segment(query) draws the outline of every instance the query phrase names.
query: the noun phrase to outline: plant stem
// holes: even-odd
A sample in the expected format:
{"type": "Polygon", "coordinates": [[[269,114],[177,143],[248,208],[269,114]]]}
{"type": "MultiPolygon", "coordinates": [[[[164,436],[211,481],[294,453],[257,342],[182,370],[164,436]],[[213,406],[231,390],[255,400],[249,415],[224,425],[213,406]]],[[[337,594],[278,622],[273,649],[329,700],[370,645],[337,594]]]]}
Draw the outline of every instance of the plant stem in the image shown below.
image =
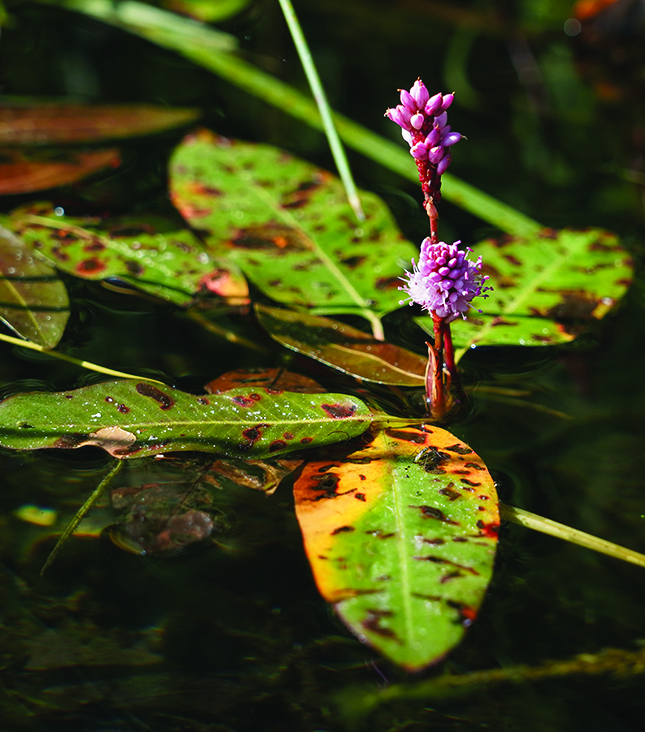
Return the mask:
{"type": "Polygon", "coordinates": [[[384,341],[384,332],[382,323],[379,317],[372,311],[367,309],[359,311],[360,315],[367,319],[370,323],[374,339],[380,341],[384,341]]]}
{"type": "Polygon", "coordinates": [[[74,532],[83,518],[100,498],[103,494],[113,479],[119,472],[123,466],[123,460],[117,460],[117,463],[92,493],[67,526],[61,535],[42,568],[40,574],[42,576],[48,567],[52,564],[60,550],[68,539],[74,532]]]}
{"type": "Polygon", "coordinates": [[[639,553],[562,524],[513,506],[500,503],[500,514],[502,518],[520,525],[579,545],[584,547],[645,568],[645,555],[639,553]]]}
{"type": "Polygon", "coordinates": [[[365,216],[344,150],[334,123],[331,111],[319,76],[306,40],[290,0],[278,0],[284,15],[317,105],[325,132],[341,179],[345,188],[349,202],[359,222],[365,220],[365,216]]]}
{"type": "Polygon", "coordinates": [[[451,334],[450,325],[446,323],[444,334],[444,357],[445,365],[451,379],[451,384],[455,385],[459,382],[459,377],[455,360],[455,354],[451,334]]]}

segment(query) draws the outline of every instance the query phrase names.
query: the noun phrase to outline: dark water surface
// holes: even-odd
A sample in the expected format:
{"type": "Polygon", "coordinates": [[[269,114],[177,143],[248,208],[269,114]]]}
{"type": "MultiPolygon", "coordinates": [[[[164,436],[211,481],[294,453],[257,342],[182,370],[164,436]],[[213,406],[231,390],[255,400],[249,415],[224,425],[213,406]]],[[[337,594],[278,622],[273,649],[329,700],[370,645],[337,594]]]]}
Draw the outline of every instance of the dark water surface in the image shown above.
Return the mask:
{"type": "MultiPolygon", "coordinates": [[[[0,455],[0,716],[3,730],[38,732],[172,731],[241,732],[371,730],[640,730],[645,709],[644,660],[625,662],[644,645],[645,570],[515,526],[503,527],[495,576],[479,618],[440,670],[463,674],[581,658],[573,672],[517,683],[502,680],[474,683],[457,694],[399,700],[363,711],[364,696],[409,678],[350,636],[318,596],[302,548],[288,484],[271,498],[242,488],[213,493],[221,534],[212,542],[166,556],[137,556],[115,545],[99,530],[114,519],[103,504],[42,578],[39,573],[58,533],[107,472],[111,459],[97,448],[0,455]],[[25,504],[56,511],[57,524],[41,527],[15,515],[25,504]],[[614,672],[581,673],[586,658],[591,669],[605,651],[614,672]]],[[[455,150],[451,172],[552,228],[602,226],[619,233],[639,265],[642,257],[645,123],[642,103],[645,36],[642,19],[623,0],[577,35],[568,1],[459,3],[307,0],[296,5],[334,108],[394,140],[398,133],[381,115],[419,75],[431,91],[458,91],[450,124],[469,138],[455,150]]],[[[467,382],[480,385],[468,415],[450,429],[480,454],[495,477],[503,500],[645,553],[644,316],[642,283],[638,278],[623,304],[593,331],[564,348],[479,348],[461,363],[467,382]],[[529,391],[521,400],[501,397],[490,386],[529,391]]],[[[75,14],[26,3],[8,4],[16,19],[0,38],[0,77],[4,94],[77,98],[105,102],[148,102],[203,108],[206,124],[222,134],[275,144],[327,168],[333,167],[322,136],[167,51],[75,14]]],[[[286,354],[276,348],[263,356],[214,338],[171,306],[137,299],[69,279],[74,311],[60,350],[113,368],[163,374],[180,388],[196,389],[228,369],[280,365],[286,354]]],[[[63,203],[69,211],[169,211],[164,166],[180,132],[123,145],[124,167],[83,186],[41,195],[63,203]]],[[[258,2],[222,27],[238,37],[250,60],[302,89],[303,76],[275,2],[258,2]]],[[[72,366],[2,344],[1,396],[24,391],[72,388],[102,380],[72,366]]],[[[384,197],[407,236],[419,242],[427,231],[416,188],[358,155],[349,155],[358,183],[384,197]]],[[[441,235],[473,244],[495,230],[447,202],[441,208],[441,235]]],[[[424,337],[395,314],[386,318],[386,331],[401,344],[420,350],[424,337]]],[[[345,379],[297,357],[289,366],[339,390],[348,388],[345,379]]],[[[178,475],[171,463],[146,465],[148,482],[172,482],[178,475]]],[[[229,322],[260,342],[264,337],[243,313],[229,322]]],[[[131,463],[117,479],[122,487],[141,479],[142,468],[131,463]]],[[[3,202],[7,211],[23,199],[3,202]]]]}

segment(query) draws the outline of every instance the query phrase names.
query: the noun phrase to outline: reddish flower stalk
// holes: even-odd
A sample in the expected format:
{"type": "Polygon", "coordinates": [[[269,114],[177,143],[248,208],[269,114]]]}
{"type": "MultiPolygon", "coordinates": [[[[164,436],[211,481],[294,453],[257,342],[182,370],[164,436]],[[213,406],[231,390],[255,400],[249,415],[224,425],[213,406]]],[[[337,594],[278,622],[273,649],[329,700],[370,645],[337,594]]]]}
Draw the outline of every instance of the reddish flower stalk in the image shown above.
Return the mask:
{"type": "Polygon", "coordinates": [[[428,343],[429,363],[426,373],[426,399],[430,416],[436,419],[442,419],[463,396],[460,388],[449,324],[459,316],[464,318],[467,311],[472,307],[471,302],[475,296],[488,297],[486,291],[492,289],[484,284],[489,277],[482,274],[482,261],[480,256],[474,263],[468,259],[468,251],[459,249],[459,242],[449,245],[444,242],[433,243],[430,237],[422,242],[419,264],[412,260],[413,272],[407,272],[402,279],[405,283],[400,289],[408,294],[408,304],[417,303],[433,317],[434,344],[428,343]]]}
{"type": "Polygon", "coordinates": [[[459,316],[463,318],[471,306],[472,299],[477,296],[487,297],[486,291],[493,288],[484,286],[487,276],[483,275],[481,257],[475,262],[468,260],[468,250],[459,250],[459,241],[451,245],[439,241],[437,229],[438,219],[436,205],[441,199],[441,177],[451,162],[450,148],[463,137],[460,133],[452,131],[447,122],[447,110],[453,102],[454,94],[437,94],[431,97],[422,81],[418,79],[409,91],[400,90],[400,104],[386,111],[386,116],[401,127],[403,136],[410,146],[410,153],[415,159],[424,196],[424,207],[429,218],[431,235],[422,242],[418,266],[412,259],[413,271],[405,273],[403,287],[399,288],[408,294],[409,304],[416,303],[429,312],[433,320],[434,343],[427,343],[429,356],[425,379],[428,414],[435,419],[443,419],[462,398],[449,324],[459,316]]]}
{"type": "Polygon", "coordinates": [[[453,102],[454,94],[443,95],[439,93],[431,97],[422,81],[418,79],[409,91],[400,90],[401,104],[386,111],[385,115],[401,127],[403,136],[410,146],[410,153],[415,159],[424,196],[424,207],[430,221],[431,238],[434,244],[438,241],[437,225],[438,219],[436,204],[441,200],[441,176],[447,169],[451,161],[450,147],[458,142],[463,137],[460,133],[452,131],[447,122],[447,110],[453,102]]]}

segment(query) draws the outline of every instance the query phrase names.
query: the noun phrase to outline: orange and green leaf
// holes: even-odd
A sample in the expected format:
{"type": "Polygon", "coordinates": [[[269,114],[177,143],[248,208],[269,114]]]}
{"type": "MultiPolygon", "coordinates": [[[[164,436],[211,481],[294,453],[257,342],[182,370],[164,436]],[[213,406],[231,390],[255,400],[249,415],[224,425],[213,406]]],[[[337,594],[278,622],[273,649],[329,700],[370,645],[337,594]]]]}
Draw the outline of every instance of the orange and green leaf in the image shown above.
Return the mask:
{"type": "Polygon", "coordinates": [[[330,451],[329,458],[308,463],[295,486],[296,508],[307,554],[320,592],[354,633],[396,663],[412,672],[442,659],[460,639],[477,614],[492,574],[499,522],[498,500],[494,483],[482,460],[466,445],[444,429],[427,427],[384,430],[353,452],[330,451]]]}

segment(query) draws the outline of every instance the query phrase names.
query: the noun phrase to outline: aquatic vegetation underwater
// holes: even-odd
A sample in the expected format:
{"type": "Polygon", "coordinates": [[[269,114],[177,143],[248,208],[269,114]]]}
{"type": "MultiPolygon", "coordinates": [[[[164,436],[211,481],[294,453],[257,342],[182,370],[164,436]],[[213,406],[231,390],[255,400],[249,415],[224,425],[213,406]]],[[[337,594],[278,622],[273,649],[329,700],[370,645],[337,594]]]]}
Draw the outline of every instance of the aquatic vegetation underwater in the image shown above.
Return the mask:
{"type": "MultiPolygon", "coordinates": [[[[453,72],[471,52],[478,11],[455,10],[456,36],[446,52],[454,93],[433,93],[427,64],[365,82],[355,70],[345,105],[381,136],[331,110],[289,0],[279,0],[314,96],[247,61],[239,42],[260,7],[281,25],[278,9],[247,2],[115,3],[63,0],[20,7],[7,2],[8,91],[44,93],[11,58],[25,37],[48,28],[69,85],[91,90],[92,50],[65,55],[63,40],[88,33],[130,44],[137,64],[116,56],[104,83],[130,72],[168,92],[167,104],[113,104],[108,93],[88,95],[102,104],[8,97],[0,109],[4,202],[0,223],[3,341],[0,447],[3,464],[3,715],[15,729],[237,729],[465,729],[484,724],[512,729],[565,729],[615,723],[621,692],[605,691],[581,714],[588,690],[617,678],[633,694],[644,668],[639,640],[642,499],[638,478],[641,405],[638,348],[642,293],[637,275],[643,214],[618,184],[603,187],[566,154],[574,135],[594,145],[595,85],[550,50],[541,50],[564,140],[557,144],[525,121],[547,119],[536,86],[526,82],[527,50],[507,45],[528,99],[522,113],[509,111],[517,138],[498,111],[490,126],[472,123],[500,106],[453,72]],[[566,693],[546,712],[541,700],[553,678],[567,680],[566,693]],[[481,190],[451,175],[462,157],[481,190]],[[583,185],[595,204],[574,208],[573,184],[583,185]],[[370,160],[349,158],[365,189],[356,188],[342,143],[370,160]],[[332,152],[311,141],[309,128],[325,131],[332,152]],[[166,60],[182,84],[157,79],[166,60]],[[381,116],[404,72],[398,103],[381,116]],[[290,133],[290,116],[307,123],[290,133]],[[512,139],[522,163],[509,160],[512,139]],[[570,698],[577,724],[563,711],[570,698]]],[[[598,17],[579,15],[556,46],[574,35],[593,49],[598,17]]],[[[523,32],[540,27],[537,17],[516,21],[523,32]]]]}

